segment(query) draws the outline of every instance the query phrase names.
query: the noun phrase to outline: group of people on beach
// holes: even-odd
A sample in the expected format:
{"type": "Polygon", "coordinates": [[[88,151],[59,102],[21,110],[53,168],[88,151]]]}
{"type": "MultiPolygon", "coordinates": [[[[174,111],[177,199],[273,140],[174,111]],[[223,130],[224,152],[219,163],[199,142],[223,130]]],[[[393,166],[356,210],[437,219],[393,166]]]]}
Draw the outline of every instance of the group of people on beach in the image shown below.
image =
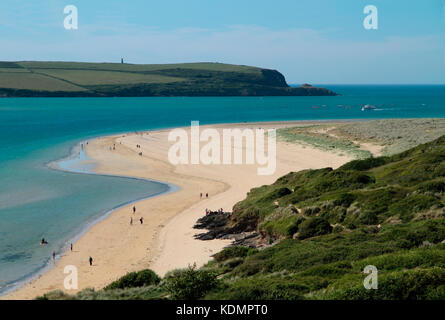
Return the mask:
{"type": "MultiPolygon", "coordinates": [[[[200,193],[200,197],[202,200],[203,196],[203,193],[200,193]]],[[[209,196],[208,192],[207,194],[206,192],[205,197],[208,198],[209,196]]]]}
{"type": "MultiPolygon", "coordinates": [[[[40,242],[41,245],[44,246],[48,244],[48,241],[44,238],[42,238],[40,242]]],[[[52,254],[52,260],[55,264],[56,258],[56,253],[53,249],[52,254]]],[[[90,266],[93,266],[93,258],[90,256],[88,260],[90,266]]],[[[116,150],[116,145],[114,142],[113,146],[108,147],[111,150],[116,150]]],[[[142,217],[141,216],[139,220],[141,225],[144,223],[144,218],[142,217]]],[[[136,214],[136,206],[133,206],[132,211],[133,209],[133,214],[136,214]]],[[[70,246],[70,251],[73,252],[73,243],[71,243],[70,246]]],[[[130,217],[130,225],[134,224],[133,223],[133,217],[130,217]]],[[[82,142],[81,145],[81,149],[83,150],[85,146],[82,142]]],[[[136,147],[140,149],[142,145],[137,144],[136,147]]],[[[142,152],[140,152],[139,155],[142,156],[142,152]]],[[[88,145],[88,141],[84,144],[88,145]]],[[[208,197],[208,192],[206,195],[207,199],[208,197]]],[[[201,199],[202,197],[202,192],[201,194],[201,199]]],[[[125,137],[125,136],[126,135],[122,136],[125,137]]],[[[122,142],[119,143],[122,144],[122,142]]]]}
{"type": "MultiPolygon", "coordinates": [[[[143,224],[144,220],[143,216],[142,218],[141,216],[139,220],[141,225],[143,224]]],[[[130,217],[130,225],[133,225],[133,217],[130,217]]],[[[136,212],[136,208],[137,207],[133,206],[133,214],[137,213],[136,212]]]]}
{"type": "MultiPolygon", "coordinates": [[[[141,145],[137,144],[136,147],[136,148],[141,149],[141,145]]],[[[139,156],[142,156],[143,155],[142,150],[140,153],[139,151],[139,156]]]]}
{"type": "MultiPolygon", "coordinates": [[[[84,150],[84,143],[81,143],[81,149],[84,150]]],[[[88,145],[88,141],[86,141],[85,144],[88,145]]]]}
{"type": "Polygon", "coordinates": [[[218,212],[216,213],[221,214],[223,214],[224,213],[223,208],[221,208],[216,211],[212,211],[206,208],[205,210],[205,214],[208,215],[212,213],[218,212]]]}
{"type": "MultiPolygon", "coordinates": [[[[48,244],[48,241],[44,238],[42,238],[40,242],[41,245],[44,246],[48,244]]],[[[53,249],[52,254],[52,260],[54,264],[56,260],[56,253],[53,249]]],[[[72,248],[72,243],[71,246],[72,248]]]]}
{"type": "MultiPolygon", "coordinates": [[[[48,244],[48,241],[44,238],[42,238],[40,242],[41,245],[44,246],[48,244]]],[[[54,249],[52,252],[52,260],[54,264],[56,261],[56,253],[54,249]]],[[[90,255],[89,260],[89,265],[92,266],[93,264],[93,259],[90,255]]],[[[70,243],[70,251],[73,252],[73,243],[70,243]]]]}

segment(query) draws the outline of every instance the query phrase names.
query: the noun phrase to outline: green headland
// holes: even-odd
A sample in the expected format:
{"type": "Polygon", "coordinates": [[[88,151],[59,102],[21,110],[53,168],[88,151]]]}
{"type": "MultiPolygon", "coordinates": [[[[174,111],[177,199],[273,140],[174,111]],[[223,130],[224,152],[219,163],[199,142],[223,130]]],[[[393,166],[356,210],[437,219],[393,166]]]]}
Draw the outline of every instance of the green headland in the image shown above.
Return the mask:
{"type": "Polygon", "coordinates": [[[0,62],[0,97],[106,97],[185,96],[327,96],[336,94],[329,90],[306,85],[299,87],[289,87],[283,75],[279,71],[254,67],[216,63],[151,64],[100,63],[54,62],[0,62]]]}

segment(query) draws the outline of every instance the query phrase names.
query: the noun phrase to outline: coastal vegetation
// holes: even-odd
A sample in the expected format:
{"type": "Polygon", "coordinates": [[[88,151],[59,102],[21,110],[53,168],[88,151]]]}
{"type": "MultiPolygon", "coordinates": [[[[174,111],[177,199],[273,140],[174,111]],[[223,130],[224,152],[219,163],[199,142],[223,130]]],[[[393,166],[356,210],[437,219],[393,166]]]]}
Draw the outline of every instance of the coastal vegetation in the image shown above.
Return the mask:
{"type": "Polygon", "coordinates": [[[172,96],[304,96],[337,95],[332,91],[307,85],[295,88],[288,86],[283,75],[278,71],[254,67],[215,63],[154,64],[143,65],[119,63],[87,63],[65,62],[0,62],[0,97],[117,97],[172,96]]]}
{"type": "MultiPolygon", "coordinates": [[[[211,234],[214,239],[235,233],[249,233],[255,235],[254,241],[227,248],[214,255],[214,259],[199,269],[192,267],[171,272],[158,282],[144,286],[128,284],[97,291],[88,289],[72,296],[59,292],[50,292],[39,299],[180,299],[241,299],[245,300],[268,299],[345,299],[350,300],[445,299],[445,135],[435,140],[390,156],[374,157],[349,162],[337,169],[327,168],[288,173],[272,184],[252,189],[245,199],[235,205],[232,214],[226,216],[225,224],[211,234]],[[364,267],[373,264],[378,270],[378,290],[368,290],[363,287],[364,267]]],[[[122,279],[138,279],[128,275],[122,279]]],[[[121,279],[117,283],[128,282],[121,279]]]]}
{"type": "Polygon", "coordinates": [[[416,146],[436,139],[445,134],[445,119],[427,118],[420,119],[387,119],[367,121],[347,121],[326,124],[320,123],[311,123],[289,128],[284,128],[277,130],[277,135],[282,141],[306,145],[327,151],[336,152],[340,154],[347,154],[357,159],[364,159],[371,156],[382,155],[392,155],[407,150],[416,146]]]}

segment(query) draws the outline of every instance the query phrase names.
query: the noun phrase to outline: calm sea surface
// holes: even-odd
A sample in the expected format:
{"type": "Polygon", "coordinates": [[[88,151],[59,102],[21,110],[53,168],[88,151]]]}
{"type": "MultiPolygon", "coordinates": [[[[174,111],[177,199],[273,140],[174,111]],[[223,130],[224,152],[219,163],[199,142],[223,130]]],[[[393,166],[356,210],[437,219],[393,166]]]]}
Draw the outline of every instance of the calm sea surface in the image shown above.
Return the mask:
{"type": "Polygon", "coordinates": [[[75,145],[84,140],[106,134],[189,125],[191,120],[199,120],[201,124],[252,121],[350,119],[445,117],[445,86],[324,86],[343,95],[335,97],[263,97],[183,98],[10,98],[0,99],[0,293],[44,269],[49,264],[52,251],[62,253],[68,242],[88,226],[111,210],[123,204],[168,191],[169,187],[165,184],[133,179],[56,171],[48,167],[48,163],[68,156],[75,145]],[[376,105],[377,110],[362,112],[361,107],[366,104],[376,105]],[[49,240],[49,246],[42,247],[39,243],[42,236],[49,240]]]}

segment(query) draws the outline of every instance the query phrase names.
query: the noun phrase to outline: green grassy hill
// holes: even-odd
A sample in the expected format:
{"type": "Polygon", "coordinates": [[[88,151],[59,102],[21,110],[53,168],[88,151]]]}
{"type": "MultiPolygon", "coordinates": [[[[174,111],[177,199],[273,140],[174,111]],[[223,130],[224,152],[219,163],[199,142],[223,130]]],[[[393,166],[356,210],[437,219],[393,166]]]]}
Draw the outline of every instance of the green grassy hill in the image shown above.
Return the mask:
{"type": "Polygon", "coordinates": [[[299,88],[290,88],[287,84],[283,75],[277,71],[253,67],[214,63],[154,64],[146,65],[106,63],[48,62],[0,62],[0,96],[8,97],[21,96],[168,96],[276,96],[290,95],[294,96],[319,95],[335,95],[327,89],[304,86],[299,88]]]}
{"type": "Polygon", "coordinates": [[[44,297],[50,299],[241,299],[249,300],[262,299],[445,299],[445,135],[435,140],[392,156],[352,161],[335,170],[330,168],[293,172],[280,178],[274,184],[252,189],[244,200],[236,204],[226,226],[227,232],[257,231],[261,235],[258,242],[265,244],[265,248],[230,247],[215,255],[213,260],[198,271],[192,268],[172,272],[154,285],[152,274],[147,278],[148,286],[139,286],[137,281],[127,281],[138,276],[130,275],[101,291],[86,290],[73,297],[56,291],[44,297]],[[378,268],[378,290],[366,290],[362,284],[366,276],[363,271],[368,264],[378,268]]]}

